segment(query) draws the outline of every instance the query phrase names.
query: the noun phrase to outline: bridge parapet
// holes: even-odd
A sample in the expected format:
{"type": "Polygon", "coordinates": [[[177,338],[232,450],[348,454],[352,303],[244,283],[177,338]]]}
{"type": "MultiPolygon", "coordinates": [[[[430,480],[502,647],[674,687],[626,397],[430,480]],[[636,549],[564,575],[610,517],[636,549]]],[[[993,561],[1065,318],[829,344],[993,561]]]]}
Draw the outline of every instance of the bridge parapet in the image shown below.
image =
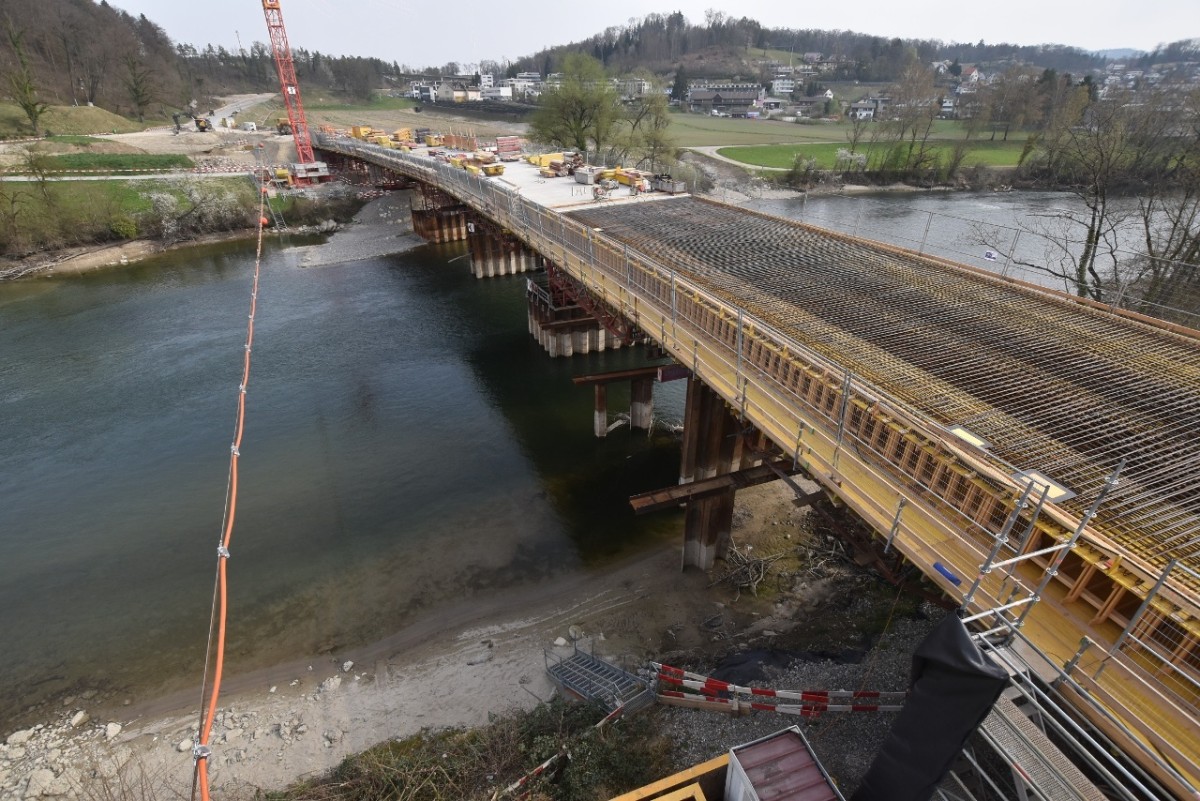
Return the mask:
{"type": "Polygon", "coordinates": [[[654,339],[824,486],[839,497],[950,596],[964,601],[965,613],[993,632],[1026,636],[1048,662],[1090,686],[1082,702],[1120,719],[1135,735],[1130,742],[1161,781],[1178,793],[1199,783],[1195,770],[1197,699],[1196,637],[1200,635],[1199,578],[1193,570],[1153,564],[1116,545],[1091,525],[1090,513],[1072,513],[1056,503],[1050,485],[1016,479],[1017,468],[958,435],[748,311],[743,300],[703,284],[704,264],[663,265],[590,227],[523,197],[515,187],[416,156],[350,141],[321,138],[317,146],[373,161],[451,194],[513,233],[654,339]],[[1075,662],[1080,628],[1061,622],[1062,610],[1037,601],[1068,602],[1087,599],[1097,613],[1088,632],[1101,646],[1075,662]],[[1085,585],[1099,574],[1109,578],[1105,597],[1088,599],[1085,585]],[[1139,728],[1147,701],[1163,712],[1150,733],[1139,728]],[[1064,597],[1055,580],[1067,578],[1076,598],[1064,597]]]}

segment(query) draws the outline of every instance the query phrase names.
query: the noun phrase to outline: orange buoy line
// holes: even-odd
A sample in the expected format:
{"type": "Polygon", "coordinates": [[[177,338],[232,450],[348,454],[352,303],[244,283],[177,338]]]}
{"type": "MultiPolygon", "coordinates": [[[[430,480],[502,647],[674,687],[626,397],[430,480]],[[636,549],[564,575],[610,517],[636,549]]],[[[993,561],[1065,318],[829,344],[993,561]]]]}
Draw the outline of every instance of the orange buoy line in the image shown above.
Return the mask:
{"type": "Polygon", "coordinates": [[[261,186],[256,252],[241,381],[238,388],[237,414],[231,452],[226,497],[226,504],[220,540],[217,550],[217,564],[212,611],[202,684],[200,729],[193,748],[194,766],[192,796],[194,800],[198,786],[203,801],[210,800],[207,766],[211,751],[208,744],[216,714],[223,672],[228,607],[227,588],[227,563],[230,556],[229,549],[236,515],[238,486],[238,463],[245,422],[245,401],[250,369],[258,288],[259,284],[265,227],[268,221],[265,215],[268,188],[261,186]],[[208,675],[210,659],[214,667],[210,692],[208,675]]]}

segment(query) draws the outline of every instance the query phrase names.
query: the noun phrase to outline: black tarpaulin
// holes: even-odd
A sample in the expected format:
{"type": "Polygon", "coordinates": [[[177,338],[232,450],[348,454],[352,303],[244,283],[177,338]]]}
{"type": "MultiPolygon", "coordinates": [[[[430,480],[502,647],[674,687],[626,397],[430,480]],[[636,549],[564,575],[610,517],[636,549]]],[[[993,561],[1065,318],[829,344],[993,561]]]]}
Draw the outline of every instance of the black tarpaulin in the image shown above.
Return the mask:
{"type": "Polygon", "coordinates": [[[948,772],[967,739],[983,720],[1008,682],[1005,671],[987,659],[972,641],[966,628],[959,618],[951,613],[928,635],[914,654],[909,696],[893,727],[859,787],[852,797],[852,801],[928,801],[948,772]]]}

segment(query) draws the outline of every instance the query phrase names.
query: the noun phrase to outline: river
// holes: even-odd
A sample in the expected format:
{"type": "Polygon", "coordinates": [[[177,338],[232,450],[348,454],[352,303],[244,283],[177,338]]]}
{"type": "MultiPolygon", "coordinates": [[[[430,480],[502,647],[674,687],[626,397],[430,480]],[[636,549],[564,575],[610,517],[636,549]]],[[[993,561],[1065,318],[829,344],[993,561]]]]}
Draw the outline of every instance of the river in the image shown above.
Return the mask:
{"type": "MultiPolygon", "coordinates": [[[[623,428],[604,441],[592,438],[591,389],[570,383],[573,374],[626,367],[645,360],[641,348],[554,361],[527,334],[523,277],[475,281],[458,258],[463,248],[426,246],[398,255],[307,269],[297,266],[296,249],[270,248],[264,259],[240,468],[240,496],[231,550],[231,671],[374,641],[438,609],[439,603],[490,594],[566,572],[594,570],[614,556],[679,534],[678,515],[632,517],[626,496],[678,480],[678,444],[669,436],[632,436],[623,428]]],[[[234,243],[171,253],[126,268],[61,279],[0,284],[0,593],[0,733],[17,718],[44,717],[34,705],[92,689],[117,700],[199,684],[227,477],[254,255],[250,243],[234,243]]],[[[658,386],[657,414],[681,417],[683,382],[658,386]]],[[[613,387],[609,409],[622,410],[622,390],[613,387]]]]}
{"type": "MultiPolygon", "coordinates": [[[[571,375],[630,366],[645,359],[640,349],[562,359],[548,358],[527,334],[523,277],[475,281],[460,260],[464,248],[427,246],[398,255],[302,269],[297,249],[275,246],[265,256],[241,465],[241,490],[230,565],[232,600],[231,668],[234,672],[375,641],[454,600],[497,593],[554,575],[597,569],[610,558],[679,534],[679,515],[631,516],[627,495],[677,481],[678,445],[669,435],[591,437],[591,390],[571,385],[571,375]]],[[[64,279],[0,284],[0,603],[0,724],[40,715],[34,704],[93,689],[111,697],[151,695],[199,682],[229,460],[254,253],[247,242],[170,253],[132,266],[64,279]]],[[[757,210],[880,239],[989,269],[1001,269],[972,238],[976,220],[995,227],[1064,205],[1063,194],[907,194],[753,201],[757,210]]],[[[656,387],[656,412],[670,419],[681,417],[683,381],[656,387]]],[[[622,410],[625,389],[613,387],[608,408],[622,410]]]]}
{"type": "MultiPolygon", "coordinates": [[[[1078,237],[1081,229],[1062,224],[1062,213],[1069,208],[1078,213],[1082,206],[1076,197],[1063,192],[985,192],[907,191],[853,195],[819,195],[753,200],[746,206],[763,212],[899,246],[1059,290],[1074,290],[1057,277],[1022,266],[1018,262],[1032,262],[1062,269],[1058,262],[1063,254],[1059,245],[1020,228],[1020,221],[1061,235],[1061,239],[1078,237]]],[[[1077,256],[1082,248],[1082,241],[1068,246],[1077,256]]],[[[1126,236],[1123,246],[1134,247],[1137,243],[1126,236]]]]}

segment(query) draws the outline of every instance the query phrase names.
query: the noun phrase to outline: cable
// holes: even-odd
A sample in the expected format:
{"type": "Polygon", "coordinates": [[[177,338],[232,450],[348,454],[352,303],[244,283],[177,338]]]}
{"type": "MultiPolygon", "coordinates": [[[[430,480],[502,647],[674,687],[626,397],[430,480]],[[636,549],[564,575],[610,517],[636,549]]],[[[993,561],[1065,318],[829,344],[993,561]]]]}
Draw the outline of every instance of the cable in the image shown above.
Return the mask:
{"type": "Polygon", "coordinates": [[[267,188],[263,183],[260,193],[256,252],[241,381],[238,388],[237,412],[228,473],[224,518],[217,553],[217,565],[201,695],[199,732],[193,750],[194,767],[191,798],[195,800],[197,788],[203,801],[210,800],[207,768],[210,751],[208,744],[215,718],[223,673],[228,605],[227,578],[227,563],[230,555],[229,548],[236,516],[238,485],[238,463],[245,424],[245,401],[250,369],[257,298],[260,277],[266,216],[267,188]],[[211,693],[208,678],[210,660],[213,667],[211,693]]]}

